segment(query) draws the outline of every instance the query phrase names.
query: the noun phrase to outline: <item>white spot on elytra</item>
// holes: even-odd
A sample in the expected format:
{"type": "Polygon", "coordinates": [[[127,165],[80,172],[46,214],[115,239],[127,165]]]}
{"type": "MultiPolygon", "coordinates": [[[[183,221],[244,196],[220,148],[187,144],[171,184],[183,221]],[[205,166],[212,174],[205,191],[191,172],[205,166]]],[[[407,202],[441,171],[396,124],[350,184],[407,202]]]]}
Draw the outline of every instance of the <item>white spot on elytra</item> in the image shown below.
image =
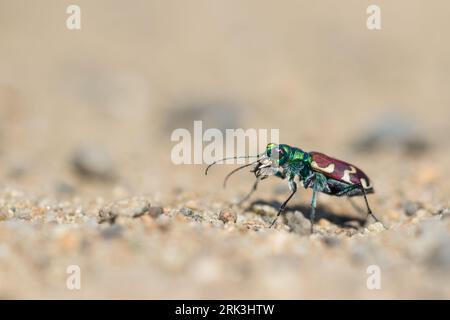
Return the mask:
{"type": "Polygon", "coordinates": [[[335,168],[335,164],[332,163],[330,164],[326,167],[321,167],[316,163],[318,162],[312,161],[311,164],[312,167],[320,171],[328,173],[333,173],[335,168]]]}
{"type": "Polygon", "coordinates": [[[344,170],[344,174],[342,178],[341,178],[342,180],[351,184],[352,184],[351,180],[349,179],[351,178],[350,176],[351,174],[355,174],[357,171],[355,167],[351,166],[350,165],[350,170],[344,170]]]}
{"type": "Polygon", "coordinates": [[[360,178],[361,185],[362,185],[364,189],[368,189],[372,187],[371,186],[365,178],[360,178]]]}

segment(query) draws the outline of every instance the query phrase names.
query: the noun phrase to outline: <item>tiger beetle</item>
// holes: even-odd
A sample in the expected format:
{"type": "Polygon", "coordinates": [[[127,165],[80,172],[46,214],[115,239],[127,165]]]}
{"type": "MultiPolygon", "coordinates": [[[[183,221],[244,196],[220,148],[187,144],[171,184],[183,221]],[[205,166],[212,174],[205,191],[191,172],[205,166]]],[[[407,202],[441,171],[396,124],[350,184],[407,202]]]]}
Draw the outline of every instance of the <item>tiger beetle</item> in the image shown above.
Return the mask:
{"type": "Polygon", "coordinates": [[[246,167],[253,166],[251,170],[256,176],[256,180],[251,190],[240,202],[241,203],[249,198],[255,192],[260,181],[265,179],[272,175],[282,179],[287,179],[291,192],[288,198],[281,204],[276,217],[270,225],[269,228],[273,226],[281,214],[285,210],[286,206],[297,190],[297,183],[301,183],[305,189],[309,188],[313,189],[310,218],[311,224],[311,233],[313,233],[313,229],[318,192],[339,197],[346,196],[346,197],[363,196],[367,209],[367,216],[372,216],[375,221],[381,222],[371,211],[366,195],[375,192],[368,177],[362,170],[351,164],[331,157],[319,152],[306,152],[298,148],[283,144],[268,143],[265,152],[254,156],[235,157],[223,158],[212,163],[205,169],[205,175],[207,175],[209,168],[218,162],[230,159],[245,158],[257,158],[257,160],[233,170],[225,177],[224,186],[225,187],[228,179],[231,175],[246,167]]]}

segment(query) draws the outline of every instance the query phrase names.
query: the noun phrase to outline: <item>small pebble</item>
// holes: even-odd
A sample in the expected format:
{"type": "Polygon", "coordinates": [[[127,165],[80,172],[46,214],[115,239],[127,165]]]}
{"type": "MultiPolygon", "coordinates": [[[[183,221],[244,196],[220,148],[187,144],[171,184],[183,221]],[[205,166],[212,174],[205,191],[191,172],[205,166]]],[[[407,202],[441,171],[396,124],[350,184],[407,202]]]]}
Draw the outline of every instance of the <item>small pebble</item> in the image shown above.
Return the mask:
{"type": "Polygon", "coordinates": [[[184,207],[179,210],[179,211],[182,215],[191,219],[193,219],[196,221],[201,221],[203,220],[203,216],[201,214],[197,213],[196,213],[192,210],[188,208],[184,207]]]}
{"type": "Polygon", "coordinates": [[[376,232],[376,233],[386,230],[381,222],[376,222],[374,223],[369,225],[367,228],[370,232],[376,232]]]}
{"type": "Polygon", "coordinates": [[[450,209],[448,208],[442,208],[444,209],[440,209],[438,213],[439,214],[442,216],[442,219],[450,219],[450,209]]]}
{"type": "Polygon", "coordinates": [[[192,217],[194,215],[194,211],[189,208],[184,207],[179,210],[179,212],[188,217],[192,217]]]}
{"type": "Polygon", "coordinates": [[[12,214],[11,214],[9,210],[0,210],[0,221],[4,221],[9,219],[14,215],[12,214]]]}
{"type": "Polygon", "coordinates": [[[321,218],[318,222],[317,225],[321,226],[322,227],[327,228],[331,226],[331,224],[329,220],[321,218]]]}
{"type": "Polygon", "coordinates": [[[127,218],[135,218],[143,215],[149,213],[151,206],[150,202],[144,198],[137,197],[133,198],[127,199],[117,201],[102,208],[99,212],[98,218],[99,224],[107,221],[113,224],[118,217],[127,218]]]}
{"type": "Polygon", "coordinates": [[[255,231],[258,231],[265,228],[265,225],[262,223],[258,221],[252,220],[247,220],[242,223],[242,225],[246,227],[247,229],[255,231]]]}
{"type": "Polygon", "coordinates": [[[233,209],[229,208],[224,208],[226,209],[222,209],[219,214],[219,220],[223,221],[223,223],[236,223],[237,219],[237,215],[235,211],[233,209]]]}

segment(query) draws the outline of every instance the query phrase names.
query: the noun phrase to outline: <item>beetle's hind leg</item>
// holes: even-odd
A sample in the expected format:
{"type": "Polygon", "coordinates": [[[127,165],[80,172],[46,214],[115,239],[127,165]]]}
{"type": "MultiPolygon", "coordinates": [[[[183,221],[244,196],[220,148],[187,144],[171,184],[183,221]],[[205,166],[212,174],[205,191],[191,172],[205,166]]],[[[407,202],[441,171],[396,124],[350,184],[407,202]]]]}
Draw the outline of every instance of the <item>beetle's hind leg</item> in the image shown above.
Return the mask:
{"type": "Polygon", "coordinates": [[[376,222],[380,222],[383,226],[386,230],[387,229],[385,225],[378,219],[372,211],[369,205],[365,189],[362,185],[352,185],[345,189],[343,190],[336,195],[339,196],[347,196],[350,202],[355,209],[360,212],[361,210],[351,199],[350,197],[356,194],[352,194],[352,191],[359,190],[360,190],[361,194],[358,193],[357,195],[363,195],[365,202],[367,210],[367,216],[371,216],[376,222]]]}
{"type": "Polygon", "coordinates": [[[312,235],[314,231],[315,214],[317,201],[317,180],[314,181],[313,189],[313,193],[311,203],[310,222],[311,226],[310,229],[312,235]]]}
{"type": "Polygon", "coordinates": [[[370,215],[376,222],[380,222],[385,229],[387,229],[385,225],[375,216],[370,207],[368,201],[365,189],[364,188],[362,185],[358,185],[360,188],[363,194],[364,198],[368,213],[368,217],[370,215]]]}

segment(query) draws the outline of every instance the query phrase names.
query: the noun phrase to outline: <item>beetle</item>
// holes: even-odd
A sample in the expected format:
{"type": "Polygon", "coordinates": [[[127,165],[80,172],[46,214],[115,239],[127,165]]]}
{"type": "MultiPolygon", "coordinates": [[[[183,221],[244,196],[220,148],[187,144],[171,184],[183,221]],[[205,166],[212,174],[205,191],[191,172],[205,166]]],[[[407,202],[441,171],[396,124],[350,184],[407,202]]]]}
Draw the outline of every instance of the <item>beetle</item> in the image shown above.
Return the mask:
{"type": "Polygon", "coordinates": [[[374,189],[368,176],[360,169],[356,166],[347,162],[339,160],[322,153],[313,151],[308,153],[299,148],[290,146],[286,144],[281,144],[269,143],[263,153],[255,156],[235,157],[225,158],[211,163],[205,170],[206,175],[210,167],[218,162],[230,159],[245,158],[257,158],[256,161],[244,165],[230,172],[226,177],[224,181],[224,186],[231,175],[245,167],[254,166],[250,171],[254,173],[256,180],[251,190],[240,202],[247,200],[257,188],[259,182],[271,176],[275,176],[282,179],[287,179],[291,193],[288,197],[281,205],[275,218],[269,227],[273,226],[279,217],[284,211],[288,203],[297,191],[297,183],[302,184],[305,189],[309,188],[313,189],[310,218],[311,224],[311,234],[313,230],[317,200],[317,192],[339,197],[347,196],[345,197],[363,196],[364,198],[367,210],[367,215],[372,217],[377,222],[381,221],[375,216],[370,207],[367,198],[367,194],[374,193],[374,189]]]}

